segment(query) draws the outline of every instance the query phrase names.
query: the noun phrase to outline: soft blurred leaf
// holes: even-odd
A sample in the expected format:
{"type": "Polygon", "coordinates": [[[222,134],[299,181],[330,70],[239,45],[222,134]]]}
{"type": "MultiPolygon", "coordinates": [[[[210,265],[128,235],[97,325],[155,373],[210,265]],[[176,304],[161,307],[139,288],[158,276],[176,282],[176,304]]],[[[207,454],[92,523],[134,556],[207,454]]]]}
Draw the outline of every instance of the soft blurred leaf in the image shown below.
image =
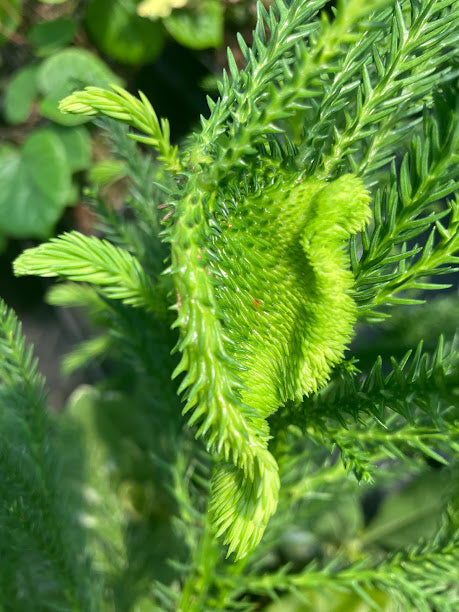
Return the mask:
{"type": "Polygon", "coordinates": [[[141,596],[135,603],[132,609],[132,612],[158,612],[158,606],[152,601],[151,597],[145,596],[141,596]]]}
{"type": "Polygon", "coordinates": [[[99,395],[95,389],[85,385],[77,388],[70,397],[64,413],[60,419],[62,432],[68,436],[68,442],[62,445],[62,452],[68,466],[68,477],[73,478],[71,472],[75,467],[72,460],[72,445],[69,441],[76,436],[82,448],[85,464],[81,481],[74,484],[83,488],[83,494],[87,502],[86,514],[82,518],[90,536],[89,547],[99,567],[108,569],[124,561],[125,553],[122,530],[122,512],[117,495],[111,486],[115,465],[103,439],[99,434],[98,421],[98,412],[101,408],[98,403],[99,395]]]}
{"type": "Polygon", "coordinates": [[[223,43],[223,27],[224,23],[222,6],[218,0],[206,0],[192,8],[175,11],[163,21],[168,32],[176,41],[185,46],[194,49],[203,49],[211,47],[220,47],[223,43]]]}
{"type": "Polygon", "coordinates": [[[78,48],[70,48],[57,52],[42,62],[37,74],[37,81],[39,89],[44,98],[39,106],[43,115],[63,125],[76,125],[84,122],[89,119],[83,116],[61,113],[58,108],[59,101],[76,89],[89,85],[106,86],[113,84],[121,85],[122,81],[102,60],[92,53],[86,50],[78,48]]]}
{"type": "Polygon", "coordinates": [[[125,164],[119,160],[113,159],[105,159],[92,166],[89,173],[89,178],[90,182],[100,187],[106,186],[114,182],[125,175],[125,164]]]}
{"type": "Polygon", "coordinates": [[[0,46],[6,43],[14,33],[21,22],[22,10],[22,4],[21,0],[6,0],[0,3],[0,46]]]}
{"type": "Polygon", "coordinates": [[[444,497],[451,483],[451,477],[448,469],[426,471],[404,488],[389,495],[382,504],[379,512],[372,522],[363,538],[363,543],[376,542],[388,548],[398,548],[412,544],[422,538],[430,537],[435,530],[445,501],[444,497]]]}
{"type": "Polygon", "coordinates": [[[351,495],[340,497],[339,503],[331,510],[321,515],[316,522],[313,530],[314,534],[323,540],[327,541],[340,542],[351,539],[361,527],[363,523],[363,519],[360,501],[357,496],[351,495]]]}
{"type": "Polygon", "coordinates": [[[37,66],[31,65],[18,70],[11,79],[6,87],[4,101],[4,116],[6,121],[11,124],[19,124],[27,120],[30,114],[33,103],[37,95],[37,85],[36,80],[37,66]]]}
{"type": "MultiPolygon", "coordinates": [[[[301,601],[293,595],[288,595],[269,605],[263,608],[264,612],[374,612],[375,607],[372,607],[356,593],[344,593],[334,592],[328,589],[321,592],[314,591],[310,592],[302,591],[302,596],[308,603],[301,601]]],[[[365,591],[378,607],[376,609],[380,612],[397,612],[399,609],[391,599],[389,595],[375,589],[368,588],[365,591]]]]}
{"type": "Polygon", "coordinates": [[[174,8],[181,8],[186,5],[188,0],[142,0],[137,8],[137,13],[142,17],[153,19],[169,16],[174,8]]]}
{"type": "Polygon", "coordinates": [[[144,19],[137,14],[137,2],[133,0],[91,0],[88,6],[86,14],[86,28],[94,41],[104,53],[117,60],[129,64],[142,64],[150,62],[160,53],[164,40],[163,30],[160,23],[144,19]]]}
{"type": "Polygon", "coordinates": [[[289,526],[279,539],[278,545],[284,557],[288,562],[303,563],[307,563],[320,555],[321,549],[320,541],[313,533],[302,530],[294,526],[289,526]]]}
{"type": "Polygon", "coordinates": [[[64,148],[58,137],[49,130],[44,129],[35,131],[26,141],[21,150],[6,144],[0,148],[0,183],[2,187],[0,194],[0,231],[13,237],[22,238],[26,237],[45,238],[49,236],[55,224],[69,200],[71,189],[70,169],[67,164],[64,148]]]}
{"type": "Polygon", "coordinates": [[[51,129],[58,137],[63,144],[68,165],[72,173],[86,169],[90,166],[91,160],[91,143],[89,134],[86,128],[82,126],[78,127],[69,127],[55,126],[51,129]]]}
{"type": "Polygon", "coordinates": [[[48,55],[67,45],[72,41],[78,26],[78,21],[64,18],[60,18],[55,20],[41,22],[34,24],[28,34],[28,38],[30,42],[35,48],[35,54],[40,57],[48,55]]]}

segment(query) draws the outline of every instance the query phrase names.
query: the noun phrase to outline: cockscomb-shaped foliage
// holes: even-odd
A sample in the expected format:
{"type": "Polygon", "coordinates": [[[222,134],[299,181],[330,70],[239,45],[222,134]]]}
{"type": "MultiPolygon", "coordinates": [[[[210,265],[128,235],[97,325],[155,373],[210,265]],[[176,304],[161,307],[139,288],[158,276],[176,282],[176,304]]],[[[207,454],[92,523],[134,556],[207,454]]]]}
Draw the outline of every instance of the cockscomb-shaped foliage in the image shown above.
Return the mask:
{"type": "MultiPolygon", "coordinates": [[[[184,393],[189,421],[218,460],[211,483],[210,522],[238,559],[254,549],[277,505],[279,486],[278,466],[269,446],[268,416],[288,400],[298,403],[324,386],[351,338],[358,314],[381,316],[373,308],[400,302],[397,292],[428,287],[418,279],[457,262],[457,208],[438,201],[450,195],[457,183],[454,179],[439,186],[457,158],[454,120],[438,131],[441,111],[432,92],[434,86],[446,88],[450,79],[459,10],[454,0],[342,0],[332,16],[320,11],[328,4],[326,0],[276,0],[268,11],[259,2],[252,49],[239,40],[246,68],[239,70],[231,52],[228,56],[230,77],[225,71],[216,101],[209,101],[210,114],[180,151],[170,145],[168,122],[159,120],[143,93],[138,100],[117,87],[110,92],[93,87],[73,94],[60,104],[63,111],[116,118],[147,134],[131,136],[156,148],[168,174],[163,186],[167,199],[157,203],[166,210],[163,235],[157,236],[157,223],[152,223],[152,241],[160,238],[170,249],[169,277],[174,283],[173,299],[179,338],[176,348],[181,357],[173,376],[183,375],[179,391],[184,393]],[[414,132],[412,146],[400,170],[386,171],[397,152],[395,147],[407,145],[409,131],[414,132]],[[438,242],[428,241],[423,255],[408,240],[436,227],[442,238],[438,242]],[[381,181],[370,226],[369,190],[381,181]],[[426,118],[424,136],[417,133],[423,104],[426,118]],[[438,223],[450,211],[450,228],[438,223]],[[438,133],[447,135],[444,146],[438,144],[438,133]]],[[[69,240],[82,241],[74,234],[19,257],[17,272],[59,276],[99,284],[104,295],[140,305],[148,302],[139,261],[113,250],[113,257],[125,259],[137,274],[138,288],[103,264],[102,277],[86,266],[87,277],[56,263],[69,240]]],[[[443,93],[448,116],[453,117],[451,96],[443,93]]],[[[90,238],[95,262],[98,241],[90,238]]],[[[101,254],[109,251],[106,243],[100,242],[101,254]]]]}
{"type": "Polygon", "coordinates": [[[267,450],[268,430],[265,418],[288,399],[299,400],[306,394],[316,391],[327,379],[332,365],[341,360],[356,318],[354,305],[349,295],[353,283],[344,249],[350,234],[362,229],[369,215],[368,196],[359,180],[345,176],[328,185],[312,179],[291,184],[279,182],[261,192],[216,204],[211,227],[205,201],[177,208],[179,219],[171,231],[174,275],[179,297],[177,325],[181,328],[182,336],[178,345],[183,357],[175,373],[187,371],[180,388],[186,390],[186,412],[193,411],[190,421],[206,439],[209,448],[226,461],[218,466],[214,477],[211,510],[218,529],[237,556],[244,556],[259,540],[269,517],[275,510],[279,485],[276,463],[267,450]]]}

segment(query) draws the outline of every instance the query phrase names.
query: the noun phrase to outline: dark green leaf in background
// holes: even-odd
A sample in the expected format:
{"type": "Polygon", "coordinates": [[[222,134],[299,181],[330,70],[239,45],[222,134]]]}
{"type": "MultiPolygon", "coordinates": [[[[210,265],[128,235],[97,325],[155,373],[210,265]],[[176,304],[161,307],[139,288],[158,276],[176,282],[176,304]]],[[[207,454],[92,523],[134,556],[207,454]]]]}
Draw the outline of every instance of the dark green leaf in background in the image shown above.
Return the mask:
{"type": "Polygon", "coordinates": [[[22,10],[22,4],[21,0],[5,0],[0,3],[0,46],[4,45],[14,33],[21,22],[22,10]]]}
{"type": "Polygon", "coordinates": [[[84,49],[71,47],[58,52],[48,58],[40,65],[37,75],[37,82],[40,93],[44,96],[40,104],[40,110],[44,116],[62,125],[76,125],[87,121],[88,118],[61,113],[58,108],[59,101],[77,88],[88,85],[107,86],[111,84],[122,85],[122,80],[114,74],[106,64],[94,54],[84,49]]]}
{"type": "Polygon", "coordinates": [[[223,15],[223,9],[221,3],[217,0],[206,0],[193,7],[177,10],[164,20],[165,28],[176,41],[185,46],[196,50],[212,47],[220,47],[223,43],[223,28],[224,24],[223,15]]]}
{"type": "Polygon", "coordinates": [[[348,495],[342,497],[339,504],[335,507],[327,512],[320,515],[314,524],[314,534],[317,535],[325,541],[332,542],[337,542],[352,539],[358,530],[362,528],[363,522],[363,518],[361,506],[358,498],[354,495],[348,495]]]}
{"type": "Polygon", "coordinates": [[[34,131],[20,150],[10,145],[3,145],[0,149],[0,183],[3,187],[0,191],[0,232],[18,238],[32,237],[37,238],[45,238],[49,236],[55,224],[69,200],[72,188],[70,170],[67,163],[64,147],[57,135],[46,129],[34,131]]]}
{"type": "Polygon", "coordinates": [[[72,40],[76,32],[78,25],[78,21],[64,18],[60,18],[52,21],[46,21],[37,23],[33,25],[28,34],[28,39],[35,48],[35,55],[39,57],[48,55],[69,44],[72,40]]]}
{"type": "Polygon", "coordinates": [[[147,63],[155,59],[162,49],[164,36],[162,27],[160,22],[142,18],[136,14],[137,3],[135,0],[92,0],[88,6],[86,16],[86,27],[90,35],[99,48],[110,57],[127,64],[142,64],[147,63]]]}
{"type": "Polygon", "coordinates": [[[7,122],[11,124],[20,124],[27,120],[30,114],[34,100],[36,99],[38,90],[36,80],[37,66],[33,65],[29,65],[17,71],[11,79],[6,87],[4,99],[4,117],[7,122]]]}
{"type": "Polygon", "coordinates": [[[52,126],[52,132],[57,135],[64,148],[67,162],[69,168],[72,173],[87,169],[89,167],[91,160],[90,154],[91,150],[91,144],[89,134],[86,128],[82,126],[74,127],[52,126]]]}

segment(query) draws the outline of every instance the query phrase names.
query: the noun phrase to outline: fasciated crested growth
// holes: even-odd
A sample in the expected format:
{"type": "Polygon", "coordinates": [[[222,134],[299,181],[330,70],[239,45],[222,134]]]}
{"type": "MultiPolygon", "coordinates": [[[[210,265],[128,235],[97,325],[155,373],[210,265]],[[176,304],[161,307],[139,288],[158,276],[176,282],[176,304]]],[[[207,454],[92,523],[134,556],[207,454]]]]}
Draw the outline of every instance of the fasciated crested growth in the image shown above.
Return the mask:
{"type": "Polygon", "coordinates": [[[185,198],[179,206],[170,237],[173,256],[172,270],[179,298],[176,326],[180,327],[181,337],[178,345],[182,358],[175,374],[186,372],[180,389],[185,390],[190,421],[207,440],[208,448],[224,460],[216,467],[212,489],[211,509],[218,530],[237,557],[242,557],[259,542],[268,519],[276,509],[279,484],[276,462],[267,449],[269,434],[266,418],[287,400],[301,400],[304,395],[317,391],[327,380],[332,366],[341,360],[356,318],[355,306],[350,296],[353,278],[349,270],[346,247],[350,234],[362,229],[369,217],[368,195],[359,179],[347,175],[329,184],[313,179],[298,179],[292,183],[277,181],[271,187],[226,201],[218,201],[218,196],[190,201],[185,198]]]}

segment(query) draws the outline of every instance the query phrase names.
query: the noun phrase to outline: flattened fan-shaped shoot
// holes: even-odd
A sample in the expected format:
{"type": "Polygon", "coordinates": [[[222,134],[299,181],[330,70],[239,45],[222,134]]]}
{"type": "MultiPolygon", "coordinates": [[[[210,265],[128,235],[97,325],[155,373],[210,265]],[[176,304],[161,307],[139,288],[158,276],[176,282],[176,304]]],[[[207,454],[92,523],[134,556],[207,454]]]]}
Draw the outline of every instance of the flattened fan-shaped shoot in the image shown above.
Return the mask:
{"type": "Polygon", "coordinates": [[[187,398],[185,412],[191,412],[190,422],[207,441],[208,448],[224,460],[214,471],[210,509],[216,529],[239,559],[256,546],[277,504],[279,481],[276,462],[268,450],[269,430],[266,418],[287,400],[299,400],[305,395],[316,391],[327,382],[332,367],[342,359],[356,319],[356,308],[350,295],[353,285],[346,248],[350,235],[362,229],[369,218],[369,197],[360,179],[347,175],[329,184],[312,179],[288,184],[279,183],[266,191],[246,196],[235,202],[215,204],[211,227],[204,220],[210,216],[205,203],[197,201],[178,207],[178,219],[173,230],[173,262],[172,271],[181,303],[176,325],[182,331],[178,345],[183,357],[176,373],[187,372],[181,386],[187,398]]]}

